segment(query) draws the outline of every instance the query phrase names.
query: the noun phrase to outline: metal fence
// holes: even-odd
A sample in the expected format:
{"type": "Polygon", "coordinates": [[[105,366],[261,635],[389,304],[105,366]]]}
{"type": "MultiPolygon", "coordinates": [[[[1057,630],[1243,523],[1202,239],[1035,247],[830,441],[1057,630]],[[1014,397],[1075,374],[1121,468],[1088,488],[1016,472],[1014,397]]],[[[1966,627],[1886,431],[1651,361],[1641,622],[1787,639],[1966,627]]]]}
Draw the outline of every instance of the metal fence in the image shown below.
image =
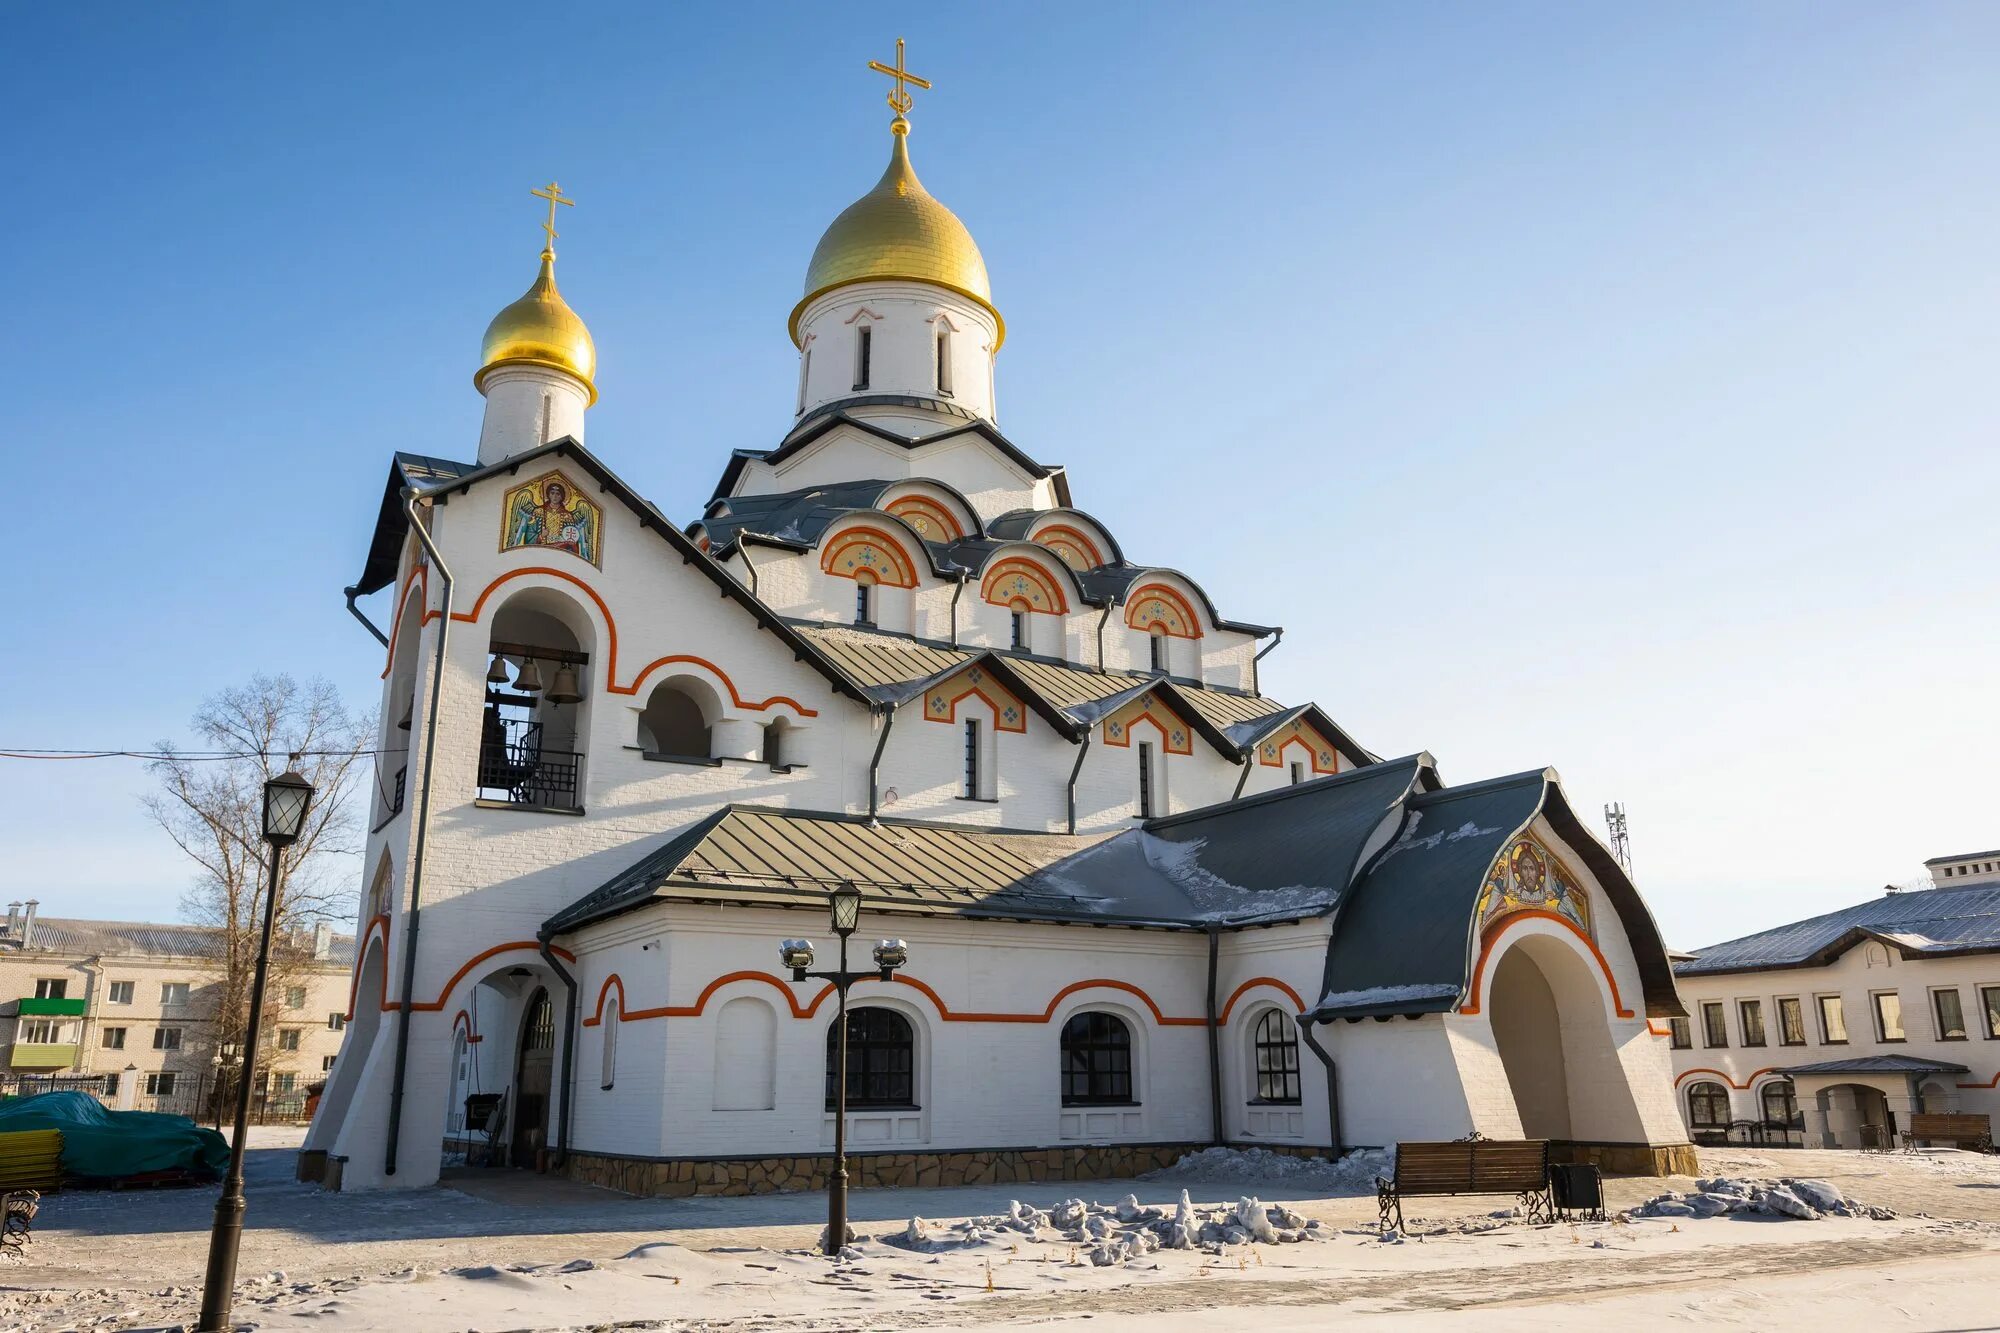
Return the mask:
{"type": "MultiPolygon", "coordinates": [[[[227,1074],[219,1075],[212,1072],[173,1071],[155,1074],[142,1073],[38,1077],[9,1075],[0,1077],[0,1097],[19,1097],[54,1091],[83,1091],[115,1109],[127,1103],[120,1095],[120,1080],[126,1076],[138,1080],[130,1098],[131,1109],[181,1115],[222,1128],[234,1121],[235,1078],[227,1074]]],[[[250,1122],[254,1124],[305,1124],[308,1095],[304,1088],[280,1089],[257,1087],[251,1097],[250,1122]]]]}

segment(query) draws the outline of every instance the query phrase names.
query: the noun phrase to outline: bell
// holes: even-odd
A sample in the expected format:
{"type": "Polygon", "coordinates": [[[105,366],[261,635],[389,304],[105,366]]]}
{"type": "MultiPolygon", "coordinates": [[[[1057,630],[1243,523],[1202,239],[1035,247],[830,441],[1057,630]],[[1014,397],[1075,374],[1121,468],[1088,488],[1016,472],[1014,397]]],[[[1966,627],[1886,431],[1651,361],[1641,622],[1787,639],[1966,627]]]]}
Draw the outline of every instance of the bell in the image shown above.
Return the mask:
{"type": "Polygon", "coordinates": [[[515,680],[515,688],[525,694],[539,693],[544,687],[539,672],[538,663],[531,658],[524,662],[515,680]]]}
{"type": "Polygon", "coordinates": [[[506,662],[502,656],[494,655],[485,678],[489,684],[502,685],[507,684],[509,679],[506,662]]]}
{"type": "Polygon", "coordinates": [[[572,665],[563,663],[556,671],[546,697],[551,704],[565,704],[578,702],[581,698],[575,671],[572,665]]]}

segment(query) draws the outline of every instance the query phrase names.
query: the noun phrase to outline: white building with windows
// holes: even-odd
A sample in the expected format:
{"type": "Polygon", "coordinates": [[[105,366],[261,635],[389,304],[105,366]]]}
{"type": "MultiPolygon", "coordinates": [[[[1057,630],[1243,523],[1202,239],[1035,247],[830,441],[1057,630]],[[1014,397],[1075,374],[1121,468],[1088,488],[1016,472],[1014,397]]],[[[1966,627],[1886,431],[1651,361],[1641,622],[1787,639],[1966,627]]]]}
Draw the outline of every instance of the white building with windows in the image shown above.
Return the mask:
{"type": "Polygon", "coordinates": [[[1672,1020],[1676,1091],[1690,1131],[1695,1138],[1783,1142],[1816,1147],[1874,1147],[1896,1141],[1915,1112],[1971,1112],[2000,1118],[2000,852],[1989,851],[1926,861],[1936,887],[1917,891],[1888,890],[1868,902],[1703,949],[1677,962],[1675,970],[1689,1018],[1672,1020]]]}
{"type": "Polygon", "coordinates": [[[972,235],[916,178],[900,113],[882,179],[825,230],[787,323],[799,360],[797,399],[772,448],[733,451],[706,506],[683,524],[634,492],[583,435],[596,390],[596,346],[556,288],[551,248],[530,291],[492,321],[476,381],[487,402],[472,460],[397,453],[352,598],[388,591],[379,768],[350,1029],[302,1166],[347,1188],[427,1184],[447,1150],[655,1193],[739,1192],[819,1183],[832,1139],[829,994],[777,966],[780,939],[825,934],[827,893],[850,883],[864,895],[864,931],[908,940],[909,965],[853,992],[848,1138],[860,1183],[1062,1178],[1124,1173],[1218,1141],[1313,1151],[1415,1138],[1540,1135],[1623,1170],[1690,1164],[1671,1094],[1665,1020],[1680,1013],[1664,948],[1637,890],[1571,810],[1552,770],[1448,787],[1428,754],[1381,759],[1316,706],[1265,696],[1258,674],[1280,631],[1227,613],[1181,563],[1138,557],[1073,499],[1069,477],[999,431],[994,367],[1007,333],[972,235]]]}

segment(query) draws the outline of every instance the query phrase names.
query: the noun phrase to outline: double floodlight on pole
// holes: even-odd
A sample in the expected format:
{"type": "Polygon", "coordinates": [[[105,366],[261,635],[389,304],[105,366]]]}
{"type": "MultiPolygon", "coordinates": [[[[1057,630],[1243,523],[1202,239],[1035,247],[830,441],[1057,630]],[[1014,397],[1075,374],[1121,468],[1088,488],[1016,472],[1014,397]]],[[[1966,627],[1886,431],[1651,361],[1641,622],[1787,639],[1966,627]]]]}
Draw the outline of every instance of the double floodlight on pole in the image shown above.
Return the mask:
{"type": "Polygon", "coordinates": [[[876,968],[858,973],[848,969],[847,941],[857,931],[862,895],[853,884],[843,884],[829,895],[831,927],[839,940],[840,957],[837,971],[811,972],[815,957],[814,945],[805,939],[786,939],[778,945],[782,965],[791,971],[794,981],[823,980],[833,983],[838,999],[835,1027],[835,1089],[834,1164],[829,1180],[829,1221],[822,1249],[829,1256],[837,1256],[847,1243],[846,1202],[845,1124],[847,1105],[847,994],[853,983],[866,980],[890,981],[894,971],[908,963],[908,946],[902,939],[881,939],[871,952],[876,968]]]}
{"type": "Polygon", "coordinates": [[[195,1333],[224,1333],[229,1329],[234,1280],[246,1204],[243,1191],[244,1161],[253,1072],[256,1066],[263,1006],[282,870],[283,850],[298,840],[305,828],[314,793],[311,782],[290,770],[264,783],[262,833],[268,848],[268,886],[241,1059],[235,1090],[236,1106],[230,1162],[216,1206],[201,1311],[195,1333]]]}

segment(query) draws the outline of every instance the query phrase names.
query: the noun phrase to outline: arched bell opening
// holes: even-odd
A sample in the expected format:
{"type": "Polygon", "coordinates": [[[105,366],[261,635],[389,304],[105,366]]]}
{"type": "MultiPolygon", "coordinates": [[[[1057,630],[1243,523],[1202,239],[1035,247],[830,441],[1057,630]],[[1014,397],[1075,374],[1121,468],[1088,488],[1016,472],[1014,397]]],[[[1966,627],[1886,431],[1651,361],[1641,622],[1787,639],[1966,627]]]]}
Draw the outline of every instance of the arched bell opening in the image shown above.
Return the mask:
{"type": "Polygon", "coordinates": [[[589,664],[594,635],[590,620],[571,599],[552,589],[530,588],[511,596],[493,616],[486,671],[478,781],[478,798],[509,805],[562,810],[581,809],[589,724],[589,664]]]}

